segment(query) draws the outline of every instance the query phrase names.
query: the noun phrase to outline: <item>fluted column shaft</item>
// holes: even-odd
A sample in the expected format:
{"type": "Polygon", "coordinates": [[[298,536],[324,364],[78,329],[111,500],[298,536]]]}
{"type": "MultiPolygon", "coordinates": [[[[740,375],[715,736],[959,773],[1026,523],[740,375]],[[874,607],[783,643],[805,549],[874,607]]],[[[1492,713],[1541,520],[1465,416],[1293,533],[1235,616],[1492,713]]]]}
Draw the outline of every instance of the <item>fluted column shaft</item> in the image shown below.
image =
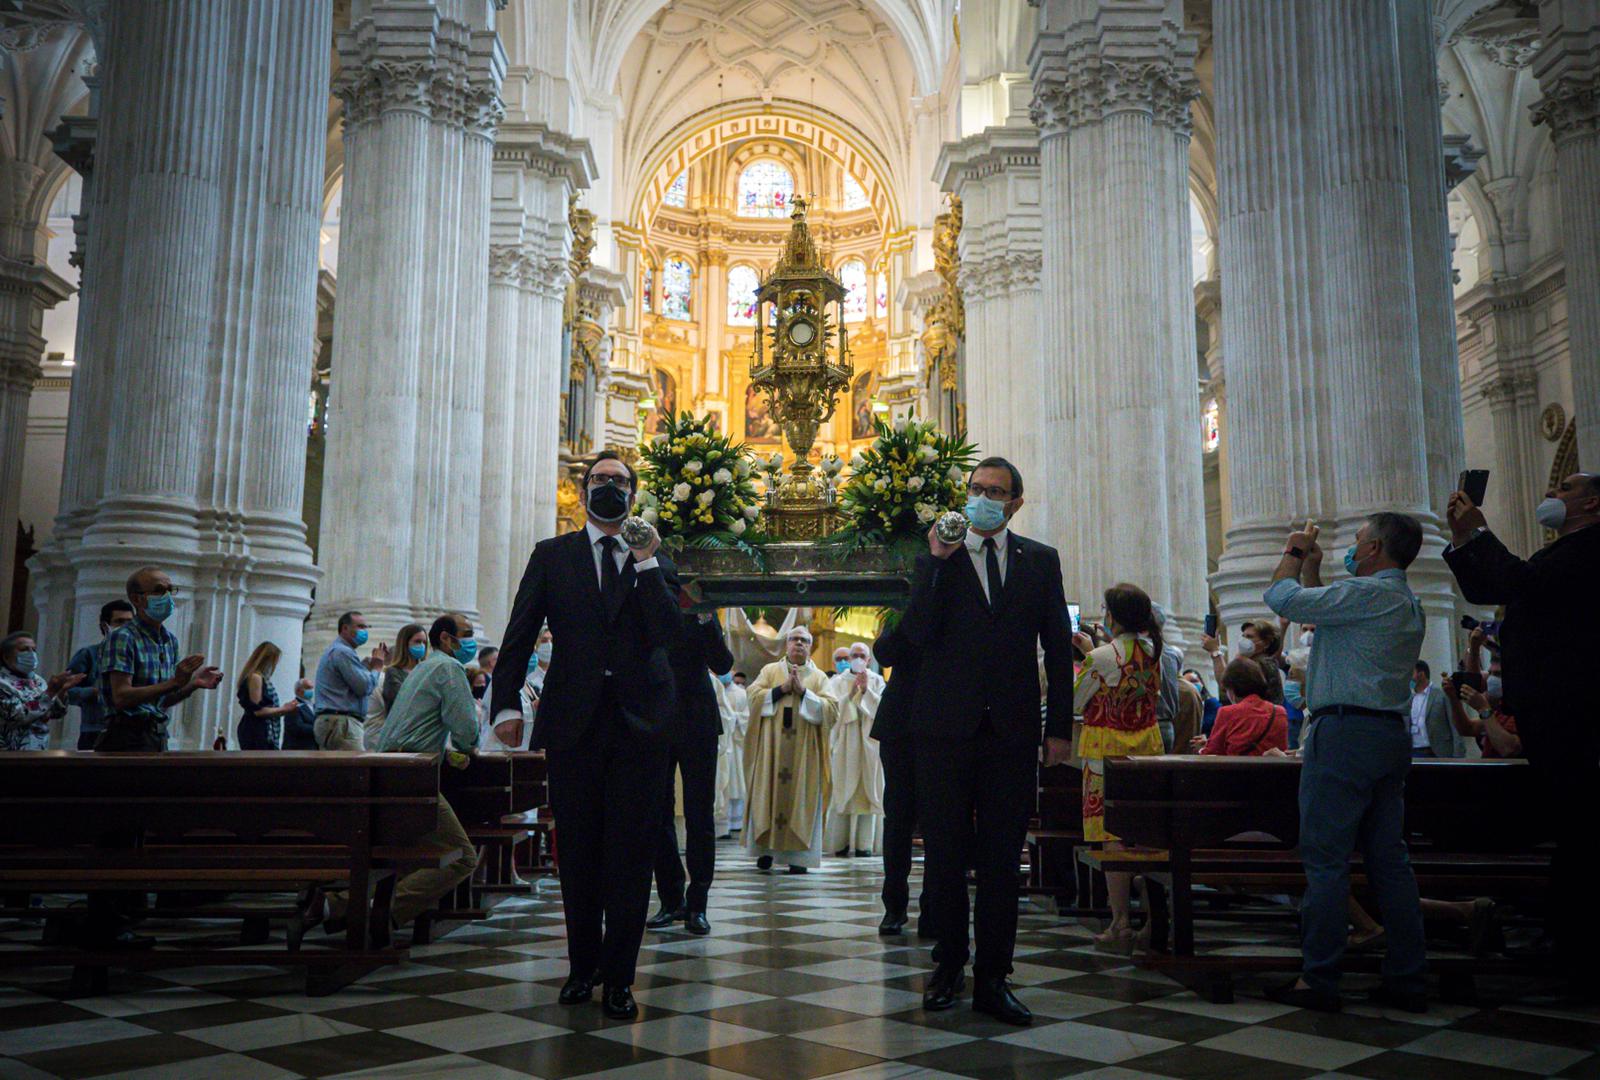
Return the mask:
{"type": "Polygon", "coordinates": [[[337,89],[345,104],[345,186],[324,492],[321,550],[327,578],[311,623],[310,654],[329,642],[342,611],[362,610],[380,640],[411,620],[426,623],[445,609],[476,615],[488,286],[489,163],[505,60],[483,4],[419,5],[373,0],[337,41],[344,65],[337,89]]]}
{"type": "Polygon", "coordinates": [[[526,258],[518,245],[493,245],[489,248],[487,318],[484,381],[488,389],[484,401],[478,573],[478,607],[487,640],[499,641],[507,623],[512,595],[509,585],[512,573],[511,543],[513,491],[519,481],[512,471],[515,408],[513,388],[522,353],[526,348],[521,319],[523,304],[520,282],[526,258]]]}
{"type": "Polygon", "coordinates": [[[1046,509],[1056,492],[1046,490],[1039,443],[1043,411],[1039,389],[1044,369],[1038,347],[1040,314],[1040,177],[1038,133],[1030,124],[992,128],[944,147],[934,173],[943,188],[963,201],[959,279],[966,316],[965,391],[968,434],[982,453],[1005,456],[1019,468],[1032,501],[1031,529],[1046,528],[1046,509]]]}
{"type": "MultiPolygon", "coordinates": [[[[40,562],[38,602],[51,635],[51,662],[70,647],[98,637],[95,615],[135,568],[149,563],[168,571],[181,592],[170,627],[187,649],[233,671],[259,640],[271,640],[293,658],[316,577],[299,514],[305,445],[302,402],[311,360],[303,344],[313,331],[319,196],[323,166],[329,0],[232,5],[177,0],[110,7],[104,83],[79,341],[81,383],[75,382],[58,538],[40,562]]],[[[227,694],[192,697],[175,719],[172,735],[176,745],[208,745],[236,710],[227,694]]],[[[279,670],[280,691],[291,689],[293,663],[279,670]]]]}
{"type": "Polygon", "coordinates": [[[1031,61],[1034,90],[1033,120],[1039,130],[1043,228],[1040,345],[1048,370],[1042,446],[1046,446],[1051,539],[1061,546],[1069,598],[1092,606],[1106,587],[1122,579],[1138,584],[1178,617],[1167,636],[1193,642],[1204,607],[1204,545],[1195,541],[1203,506],[1193,302],[1189,284],[1187,158],[1190,128],[1188,103],[1198,92],[1193,67],[1198,42],[1185,30],[1179,0],[1146,0],[1109,6],[1093,0],[1042,0],[1039,36],[1031,61]]]}
{"type": "Polygon", "coordinates": [[[1291,523],[1314,516],[1322,523],[1326,578],[1341,575],[1337,559],[1370,513],[1383,509],[1411,513],[1424,523],[1424,550],[1408,576],[1430,619],[1426,656],[1438,667],[1451,661],[1455,596],[1431,499],[1413,228],[1433,229],[1431,220],[1414,220],[1395,0],[1340,0],[1262,5],[1236,0],[1220,0],[1215,9],[1223,337],[1227,344],[1232,521],[1214,584],[1226,626],[1267,613],[1261,599],[1291,523]]]}
{"type": "Polygon", "coordinates": [[[1543,497],[1540,439],[1538,435],[1539,411],[1537,377],[1531,370],[1516,374],[1505,374],[1485,382],[1480,389],[1489,406],[1493,436],[1493,475],[1497,480],[1506,506],[1496,509],[1495,534],[1515,553],[1529,556],[1543,545],[1542,535],[1530,511],[1543,497]]]}
{"type": "Polygon", "coordinates": [[[1578,454],[1581,466],[1590,473],[1600,467],[1600,8],[1590,0],[1541,0],[1539,11],[1543,45],[1533,64],[1544,97],[1534,110],[1535,122],[1547,125],[1555,146],[1560,196],[1562,249],[1566,276],[1567,316],[1578,454]]]}

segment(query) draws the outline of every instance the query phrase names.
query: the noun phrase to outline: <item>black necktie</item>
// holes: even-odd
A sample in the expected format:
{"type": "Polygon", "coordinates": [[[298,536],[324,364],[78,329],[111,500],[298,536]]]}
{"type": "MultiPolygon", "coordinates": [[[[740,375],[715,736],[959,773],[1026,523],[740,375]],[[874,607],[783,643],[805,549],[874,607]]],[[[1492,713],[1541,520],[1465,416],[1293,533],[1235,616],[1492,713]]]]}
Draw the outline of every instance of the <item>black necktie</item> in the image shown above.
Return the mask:
{"type": "Polygon", "coordinates": [[[987,537],[983,545],[986,551],[986,564],[988,587],[988,597],[991,610],[997,607],[1000,601],[1003,584],[999,564],[996,541],[994,537],[987,537]]]}
{"type": "Polygon", "coordinates": [[[615,619],[621,605],[621,588],[620,573],[616,563],[615,554],[619,545],[615,537],[606,535],[600,539],[601,550],[601,589],[608,620],[615,619]]]}

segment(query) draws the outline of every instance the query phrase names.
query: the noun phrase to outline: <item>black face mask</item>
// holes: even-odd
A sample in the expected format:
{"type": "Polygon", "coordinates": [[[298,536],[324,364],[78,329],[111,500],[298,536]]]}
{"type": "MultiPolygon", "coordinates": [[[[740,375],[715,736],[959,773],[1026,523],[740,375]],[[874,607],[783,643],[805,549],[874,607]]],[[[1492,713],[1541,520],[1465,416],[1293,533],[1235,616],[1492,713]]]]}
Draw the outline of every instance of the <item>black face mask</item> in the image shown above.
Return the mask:
{"type": "Polygon", "coordinates": [[[612,486],[589,488],[587,511],[589,515],[599,521],[610,523],[620,520],[626,516],[629,502],[628,495],[618,487],[612,486]]]}
{"type": "Polygon", "coordinates": [[[481,699],[484,695],[487,688],[487,684],[477,685],[472,687],[471,691],[474,698],[481,699]]]}

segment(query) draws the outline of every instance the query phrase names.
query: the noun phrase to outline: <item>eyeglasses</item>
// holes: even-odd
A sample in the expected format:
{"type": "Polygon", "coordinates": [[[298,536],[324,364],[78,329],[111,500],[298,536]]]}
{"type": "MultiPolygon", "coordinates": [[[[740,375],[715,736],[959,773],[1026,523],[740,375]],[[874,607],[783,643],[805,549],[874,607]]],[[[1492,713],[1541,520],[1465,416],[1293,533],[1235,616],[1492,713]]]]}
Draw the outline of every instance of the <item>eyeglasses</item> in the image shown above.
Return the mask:
{"type": "Polygon", "coordinates": [[[968,494],[973,497],[986,497],[998,501],[1009,501],[1012,497],[1008,488],[996,486],[986,486],[973,483],[967,487],[968,494]]]}
{"type": "Polygon", "coordinates": [[[630,491],[632,486],[628,477],[624,474],[591,474],[587,485],[592,489],[602,487],[615,487],[630,491]]]}

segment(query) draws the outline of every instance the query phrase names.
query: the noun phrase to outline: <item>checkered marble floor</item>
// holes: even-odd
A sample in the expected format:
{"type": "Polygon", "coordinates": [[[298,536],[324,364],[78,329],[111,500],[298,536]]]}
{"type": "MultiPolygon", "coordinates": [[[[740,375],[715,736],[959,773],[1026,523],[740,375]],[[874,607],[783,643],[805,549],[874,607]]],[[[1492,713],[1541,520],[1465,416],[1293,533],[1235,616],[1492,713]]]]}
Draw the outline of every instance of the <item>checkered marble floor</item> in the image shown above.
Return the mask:
{"type": "MultiPolygon", "coordinates": [[[[710,911],[711,937],[649,933],[635,989],[642,1016],[632,1025],[607,1021],[597,1005],[568,1009],[555,1001],[567,971],[559,897],[553,883],[535,897],[506,900],[488,921],[458,927],[434,944],[414,949],[412,963],[379,971],[333,997],[303,997],[299,976],[268,967],[206,968],[115,974],[109,996],[72,999],[63,970],[9,973],[0,982],[0,1078],[95,1077],[231,1080],[307,1077],[490,1080],[586,1076],[616,1080],[846,1077],[867,1080],[915,1077],[1278,1078],[1357,1076],[1411,1080],[1541,1076],[1600,1077],[1600,1015],[1543,1007],[1528,984],[1481,982],[1484,1008],[1438,1005],[1423,1018],[1354,1006],[1335,1017],[1267,1004],[1257,983],[1241,980],[1236,1004],[1210,1005],[1165,979],[1091,950],[1088,930],[1037,910],[1023,915],[1013,982],[1037,1016],[1032,1028],[1012,1029],[961,1007],[945,1014],[922,1014],[919,996],[932,962],[926,942],[878,938],[878,861],[834,859],[806,876],[758,872],[738,848],[724,844],[710,911]]],[[[1243,950],[1290,945],[1283,929],[1234,931],[1243,950]]],[[[24,933],[13,923],[0,937],[24,933]]]]}

